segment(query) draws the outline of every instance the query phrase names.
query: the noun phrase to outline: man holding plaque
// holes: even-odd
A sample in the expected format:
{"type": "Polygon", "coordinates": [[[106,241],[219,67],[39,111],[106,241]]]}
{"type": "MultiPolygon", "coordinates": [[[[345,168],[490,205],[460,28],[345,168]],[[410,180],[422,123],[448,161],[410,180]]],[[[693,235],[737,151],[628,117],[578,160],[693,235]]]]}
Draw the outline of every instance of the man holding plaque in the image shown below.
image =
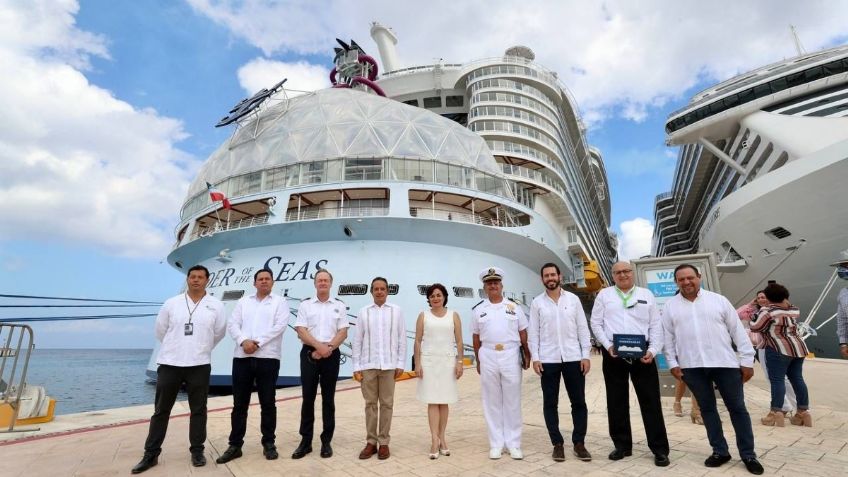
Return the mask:
{"type": "Polygon", "coordinates": [[[654,464],[663,467],[669,465],[669,447],[660,400],[659,379],[654,357],[662,348],[663,330],[653,294],[647,289],[635,286],[633,265],[628,262],[618,262],[611,267],[615,286],[603,289],[596,297],[591,316],[591,327],[596,339],[602,346],[602,368],[606,389],[609,432],[615,448],[609,455],[609,460],[619,460],[632,454],[632,438],[629,408],[629,389],[628,378],[632,381],[640,407],[649,447],[654,455],[654,464]]]}

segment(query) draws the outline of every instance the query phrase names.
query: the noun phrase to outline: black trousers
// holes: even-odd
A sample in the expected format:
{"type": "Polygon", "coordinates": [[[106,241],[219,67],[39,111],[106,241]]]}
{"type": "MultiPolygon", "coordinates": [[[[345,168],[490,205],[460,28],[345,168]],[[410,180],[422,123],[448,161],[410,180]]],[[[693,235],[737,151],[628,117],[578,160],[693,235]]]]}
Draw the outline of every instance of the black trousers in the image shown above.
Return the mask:
{"type": "Polygon", "coordinates": [[[319,383],[321,388],[322,400],[322,416],[323,430],[320,437],[322,443],[330,443],[333,437],[335,425],[335,409],[334,396],[339,373],[340,361],[340,353],[338,349],[334,349],[332,354],[327,358],[315,360],[310,356],[314,348],[305,345],[300,352],[300,363],[303,398],[302,402],[300,427],[299,432],[303,439],[312,442],[314,426],[314,407],[319,383]]]}
{"type": "Polygon", "coordinates": [[[632,381],[640,408],[649,448],[656,455],[669,455],[669,445],[661,406],[658,373],[655,362],[646,364],[634,358],[630,363],[624,359],[611,357],[607,350],[602,350],[603,358],[602,366],[606,390],[609,428],[610,436],[616,449],[632,450],[632,438],[629,407],[629,387],[628,378],[632,381]]]}
{"type": "Polygon", "coordinates": [[[231,415],[231,432],[229,436],[229,445],[239,447],[243,446],[247,422],[248,410],[252,391],[255,385],[260,403],[261,411],[260,427],[262,435],[262,446],[274,445],[275,440],[276,418],[275,389],[280,366],[280,359],[247,357],[248,358],[234,358],[232,367],[233,395],[234,406],[231,415]]]}
{"type": "Polygon", "coordinates": [[[571,413],[573,426],[572,439],[572,444],[584,443],[588,421],[588,412],[585,400],[585,378],[580,368],[580,361],[542,364],[541,384],[543,395],[543,412],[551,443],[555,445],[564,443],[564,439],[559,429],[559,421],[558,406],[560,383],[560,377],[564,382],[571,405],[571,413]]]}
{"type": "Polygon", "coordinates": [[[207,403],[211,365],[184,367],[161,365],[157,368],[157,379],[155,395],[155,411],[151,418],[148,435],[145,444],[145,453],[159,455],[167,430],[171,412],[181,386],[185,383],[190,410],[189,430],[190,452],[195,453],[204,451],[204,443],[206,439],[207,403]]]}

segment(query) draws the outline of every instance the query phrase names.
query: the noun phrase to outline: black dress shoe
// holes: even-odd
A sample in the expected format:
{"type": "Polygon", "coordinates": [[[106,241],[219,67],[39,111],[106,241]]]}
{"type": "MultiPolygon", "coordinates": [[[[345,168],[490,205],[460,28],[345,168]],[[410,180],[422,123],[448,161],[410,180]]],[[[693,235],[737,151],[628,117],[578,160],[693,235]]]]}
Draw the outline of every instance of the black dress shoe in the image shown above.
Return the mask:
{"type": "Polygon", "coordinates": [[[321,458],[328,458],[332,457],[333,453],[333,450],[329,442],[324,442],[321,447],[320,454],[321,458]]]}
{"type": "Polygon", "coordinates": [[[609,460],[620,460],[625,457],[632,456],[632,450],[625,450],[616,448],[608,456],[609,460]]]}
{"type": "Polygon", "coordinates": [[[665,455],[659,454],[655,454],[654,458],[654,462],[656,466],[660,467],[664,467],[669,466],[670,462],[669,458],[665,455]]]}
{"type": "Polygon", "coordinates": [[[731,455],[721,455],[714,453],[706,459],[704,463],[705,467],[718,467],[731,460],[731,455]]]}
{"type": "Polygon", "coordinates": [[[216,464],[223,464],[240,457],[243,455],[241,448],[236,446],[230,445],[225,451],[224,453],[219,456],[216,460],[216,464]]]}
{"type": "Polygon", "coordinates": [[[191,454],[191,462],[194,467],[201,467],[206,465],[207,461],[203,452],[195,452],[191,454]]]}
{"type": "Polygon", "coordinates": [[[274,444],[270,444],[266,445],[263,445],[263,454],[267,460],[276,460],[278,457],[278,452],[274,444]]]}
{"type": "Polygon", "coordinates": [[[762,465],[758,461],[756,458],[749,458],[747,459],[743,459],[743,462],[746,468],[751,474],[760,475],[764,473],[764,469],[762,465]]]}
{"type": "Polygon", "coordinates": [[[158,456],[156,455],[145,453],[140,462],[136,466],[132,468],[131,473],[134,474],[138,474],[143,472],[158,464],[158,456]]]}
{"type": "Polygon", "coordinates": [[[303,440],[292,454],[292,459],[299,459],[312,452],[312,447],[310,442],[303,440]]]}

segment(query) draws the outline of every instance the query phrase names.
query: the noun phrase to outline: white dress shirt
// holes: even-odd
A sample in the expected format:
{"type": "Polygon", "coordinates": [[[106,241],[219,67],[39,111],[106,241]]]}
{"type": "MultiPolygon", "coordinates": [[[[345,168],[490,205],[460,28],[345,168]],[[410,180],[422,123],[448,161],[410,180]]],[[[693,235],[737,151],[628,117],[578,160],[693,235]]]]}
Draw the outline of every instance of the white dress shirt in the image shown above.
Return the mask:
{"type": "Polygon", "coordinates": [[[528,334],[528,341],[532,361],[539,361],[543,363],[554,363],[578,361],[590,358],[590,335],[586,316],[579,298],[572,293],[562,290],[557,302],[550,298],[547,293],[543,293],[534,298],[531,304],[528,334]]]}
{"type": "Polygon", "coordinates": [[[505,349],[517,348],[520,344],[520,337],[519,332],[528,328],[528,322],[526,316],[520,306],[504,298],[500,303],[493,303],[486,299],[476,305],[472,310],[473,317],[472,326],[472,333],[478,335],[481,343],[485,348],[499,345],[508,347],[505,349]]]}
{"type": "Polygon", "coordinates": [[[328,343],[335,337],[339,330],[350,327],[346,314],[347,306],[339,300],[332,298],[322,302],[316,296],[302,301],[298,308],[295,326],[306,328],[309,334],[320,343],[328,343]]]}
{"type": "Polygon", "coordinates": [[[405,321],[401,310],[399,306],[387,302],[380,306],[373,303],[362,308],[358,313],[357,322],[353,343],[352,362],[354,372],[370,369],[386,370],[395,369],[403,369],[406,356],[407,341],[405,321]]]}
{"type": "Polygon", "coordinates": [[[655,357],[663,348],[663,334],[662,323],[656,305],[655,297],[648,289],[635,286],[625,294],[633,292],[628,301],[629,308],[625,308],[624,301],[619,295],[620,291],[616,286],[605,288],[599,292],[595,300],[591,316],[591,327],[596,339],[607,351],[613,344],[613,338],[615,334],[627,334],[644,335],[648,343],[648,351],[655,357]]]}
{"type": "Polygon", "coordinates": [[[755,353],[746,331],[733,306],[724,296],[702,289],[694,301],[690,301],[679,294],[669,299],[665,304],[662,318],[665,332],[665,352],[670,368],[678,367],[685,368],[715,367],[724,368],[752,367],[755,353]],[[735,344],[739,354],[732,349],[731,341],[735,344]]]}
{"type": "Polygon", "coordinates": [[[239,299],[234,308],[228,324],[228,331],[236,344],[234,352],[234,358],[246,358],[250,357],[259,358],[281,359],[282,338],[288,324],[290,313],[287,301],[283,296],[270,294],[260,300],[255,293],[239,299]],[[246,340],[252,340],[258,343],[259,349],[252,354],[245,353],[241,345],[246,340]]]}
{"type": "Polygon", "coordinates": [[[208,294],[203,296],[199,302],[195,303],[184,293],[166,300],[159,312],[155,324],[155,334],[161,345],[156,360],[157,364],[184,367],[211,364],[211,353],[214,347],[226,334],[226,319],[223,302],[208,294]],[[192,335],[185,335],[185,326],[191,318],[192,335]]]}

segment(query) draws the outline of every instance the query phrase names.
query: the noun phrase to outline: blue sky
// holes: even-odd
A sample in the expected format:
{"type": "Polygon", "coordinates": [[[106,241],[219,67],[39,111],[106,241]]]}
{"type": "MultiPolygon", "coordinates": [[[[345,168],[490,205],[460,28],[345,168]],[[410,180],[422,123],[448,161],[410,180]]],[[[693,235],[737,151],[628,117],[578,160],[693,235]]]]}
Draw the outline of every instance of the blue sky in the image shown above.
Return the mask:
{"type": "MultiPolygon", "coordinates": [[[[356,39],[367,51],[378,53],[367,32],[373,19],[393,28],[399,37],[398,54],[404,66],[432,63],[437,57],[453,63],[498,55],[509,46],[522,43],[534,49],[538,62],[558,72],[577,100],[589,129],[589,142],[602,151],[609,176],[613,207],[612,228],[622,236],[622,256],[638,256],[649,251],[654,196],[669,189],[677,151],[664,147],[663,122],[669,112],[682,106],[694,92],[741,72],[795,54],[788,26],[794,23],[808,52],[846,42],[846,5],[840,2],[721,2],[704,12],[700,2],[535,2],[518,11],[512,2],[370,2],[328,1],[324,2],[210,1],[0,0],[0,70],[16,72],[0,80],[0,104],[4,104],[6,125],[0,135],[0,196],[7,214],[0,229],[0,293],[162,301],[179,290],[183,277],[164,263],[187,186],[198,166],[232,131],[212,127],[240,99],[287,76],[292,88],[311,89],[325,86],[335,37],[356,39]]],[[[152,318],[35,325],[40,347],[150,347],[152,318]]]]}

